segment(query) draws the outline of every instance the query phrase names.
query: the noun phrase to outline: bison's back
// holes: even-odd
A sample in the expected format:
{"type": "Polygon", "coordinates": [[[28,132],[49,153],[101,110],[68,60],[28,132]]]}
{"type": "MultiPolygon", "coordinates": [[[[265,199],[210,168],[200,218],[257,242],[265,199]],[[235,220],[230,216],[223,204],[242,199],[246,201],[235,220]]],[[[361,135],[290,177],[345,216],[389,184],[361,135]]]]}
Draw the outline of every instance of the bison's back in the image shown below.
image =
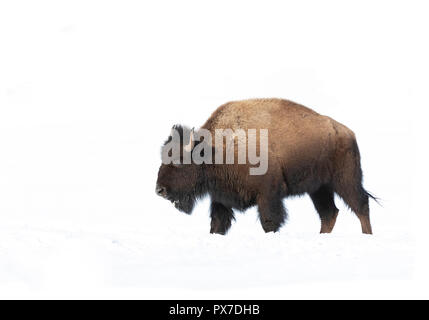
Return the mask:
{"type": "Polygon", "coordinates": [[[214,136],[216,129],[230,129],[234,130],[241,129],[268,129],[269,135],[269,142],[270,160],[277,160],[285,162],[303,161],[302,157],[312,158],[326,155],[333,150],[337,139],[350,137],[354,138],[353,132],[341,124],[306,107],[287,100],[277,99],[253,99],[226,103],[217,109],[202,127],[210,130],[214,136]]]}
{"type": "Polygon", "coordinates": [[[290,101],[279,99],[251,99],[247,100],[229,102],[219,107],[206,122],[203,127],[210,130],[219,129],[259,129],[268,128],[273,129],[279,120],[283,121],[286,120],[291,121],[298,116],[305,117],[311,115],[318,115],[315,111],[290,101]]]}

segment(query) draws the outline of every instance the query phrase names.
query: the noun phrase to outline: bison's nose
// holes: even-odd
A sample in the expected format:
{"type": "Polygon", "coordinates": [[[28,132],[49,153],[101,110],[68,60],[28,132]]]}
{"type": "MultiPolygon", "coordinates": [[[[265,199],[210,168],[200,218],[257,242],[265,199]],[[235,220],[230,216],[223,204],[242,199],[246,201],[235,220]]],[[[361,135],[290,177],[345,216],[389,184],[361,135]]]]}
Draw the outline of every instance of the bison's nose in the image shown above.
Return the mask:
{"type": "Polygon", "coordinates": [[[158,185],[156,187],[156,193],[160,196],[165,197],[166,193],[166,188],[164,187],[162,187],[158,185]]]}

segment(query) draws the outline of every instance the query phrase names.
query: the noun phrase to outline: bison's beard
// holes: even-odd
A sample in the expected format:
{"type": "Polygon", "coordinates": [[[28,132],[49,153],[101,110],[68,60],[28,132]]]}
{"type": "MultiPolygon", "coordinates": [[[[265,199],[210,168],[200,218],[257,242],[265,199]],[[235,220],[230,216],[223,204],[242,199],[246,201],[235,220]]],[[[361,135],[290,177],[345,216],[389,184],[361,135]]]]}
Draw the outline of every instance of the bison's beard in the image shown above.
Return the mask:
{"type": "Polygon", "coordinates": [[[187,214],[191,214],[193,210],[195,202],[195,201],[194,197],[190,196],[185,196],[183,197],[178,197],[175,199],[170,199],[172,198],[168,199],[174,204],[175,208],[187,214]]]}
{"type": "Polygon", "coordinates": [[[174,202],[174,205],[178,210],[183,212],[187,214],[191,214],[193,210],[194,205],[193,201],[192,203],[188,201],[178,201],[174,202]]]}

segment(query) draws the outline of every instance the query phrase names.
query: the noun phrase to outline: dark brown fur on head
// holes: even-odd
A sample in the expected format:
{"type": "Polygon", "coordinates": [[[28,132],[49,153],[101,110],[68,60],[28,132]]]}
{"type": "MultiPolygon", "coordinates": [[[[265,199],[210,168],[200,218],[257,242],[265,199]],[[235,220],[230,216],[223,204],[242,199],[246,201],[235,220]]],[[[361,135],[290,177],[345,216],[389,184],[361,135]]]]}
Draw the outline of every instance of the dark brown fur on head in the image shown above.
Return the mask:
{"type": "MultiPolygon", "coordinates": [[[[184,146],[189,139],[191,130],[188,128],[180,125],[176,125],[172,128],[176,130],[180,137],[180,159],[177,159],[179,163],[162,164],[159,169],[156,192],[161,196],[162,196],[173,203],[177,209],[188,214],[192,212],[195,202],[199,196],[203,193],[203,166],[192,164],[184,164],[183,162],[184,146]]],[[[167,143],[169,143],[172,139],[171,134],[162,148],[165,148],[167,143]]]]}

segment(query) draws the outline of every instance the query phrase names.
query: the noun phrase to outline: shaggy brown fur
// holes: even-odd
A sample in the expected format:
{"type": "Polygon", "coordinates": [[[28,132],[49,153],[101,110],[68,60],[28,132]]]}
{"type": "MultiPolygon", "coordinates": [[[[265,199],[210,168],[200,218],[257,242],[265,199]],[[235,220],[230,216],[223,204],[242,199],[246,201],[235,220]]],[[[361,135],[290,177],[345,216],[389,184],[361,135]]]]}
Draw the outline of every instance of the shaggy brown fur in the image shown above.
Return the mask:
{"type": "MultiPolygon", "coordinates": [[[[258,206],[262,226],[265,232],[277,231],[287,218],[282,199],[292,195],[309,194],[321,219],[321,233],[330,233],[334,227],[338,211],[334,202],[334,193],[337,193],[356,214],[361,222],[362,232],[368,234],[372,233],[369,215],[368,197],[372,197],[362,186],[362,176],[359,151],[354,133],[345,126],[326,116],[321,115],[308,108],[290,101],[278,99],[254,99],[227,103],[217,109],[202,127],[211,131],[214,138],[216,129],[258,129],[269,129],[269,161],[268,172],[264,175],[249,175],[250,164],[238,164],[228,165],[208,164],[198,165],[194,164],[177,166],[169,165],[162,165],[159,172],[156,192],[174,202],[178,208],[188,213],[191,212],[196,199],[208,193],[212,199],[211,212],[211,233],[226,234],[234,217],[232,209],[244,210],[254,205],[258,206]]],[[[181,128],[184,137],[186,129],[181,128]]]]}

